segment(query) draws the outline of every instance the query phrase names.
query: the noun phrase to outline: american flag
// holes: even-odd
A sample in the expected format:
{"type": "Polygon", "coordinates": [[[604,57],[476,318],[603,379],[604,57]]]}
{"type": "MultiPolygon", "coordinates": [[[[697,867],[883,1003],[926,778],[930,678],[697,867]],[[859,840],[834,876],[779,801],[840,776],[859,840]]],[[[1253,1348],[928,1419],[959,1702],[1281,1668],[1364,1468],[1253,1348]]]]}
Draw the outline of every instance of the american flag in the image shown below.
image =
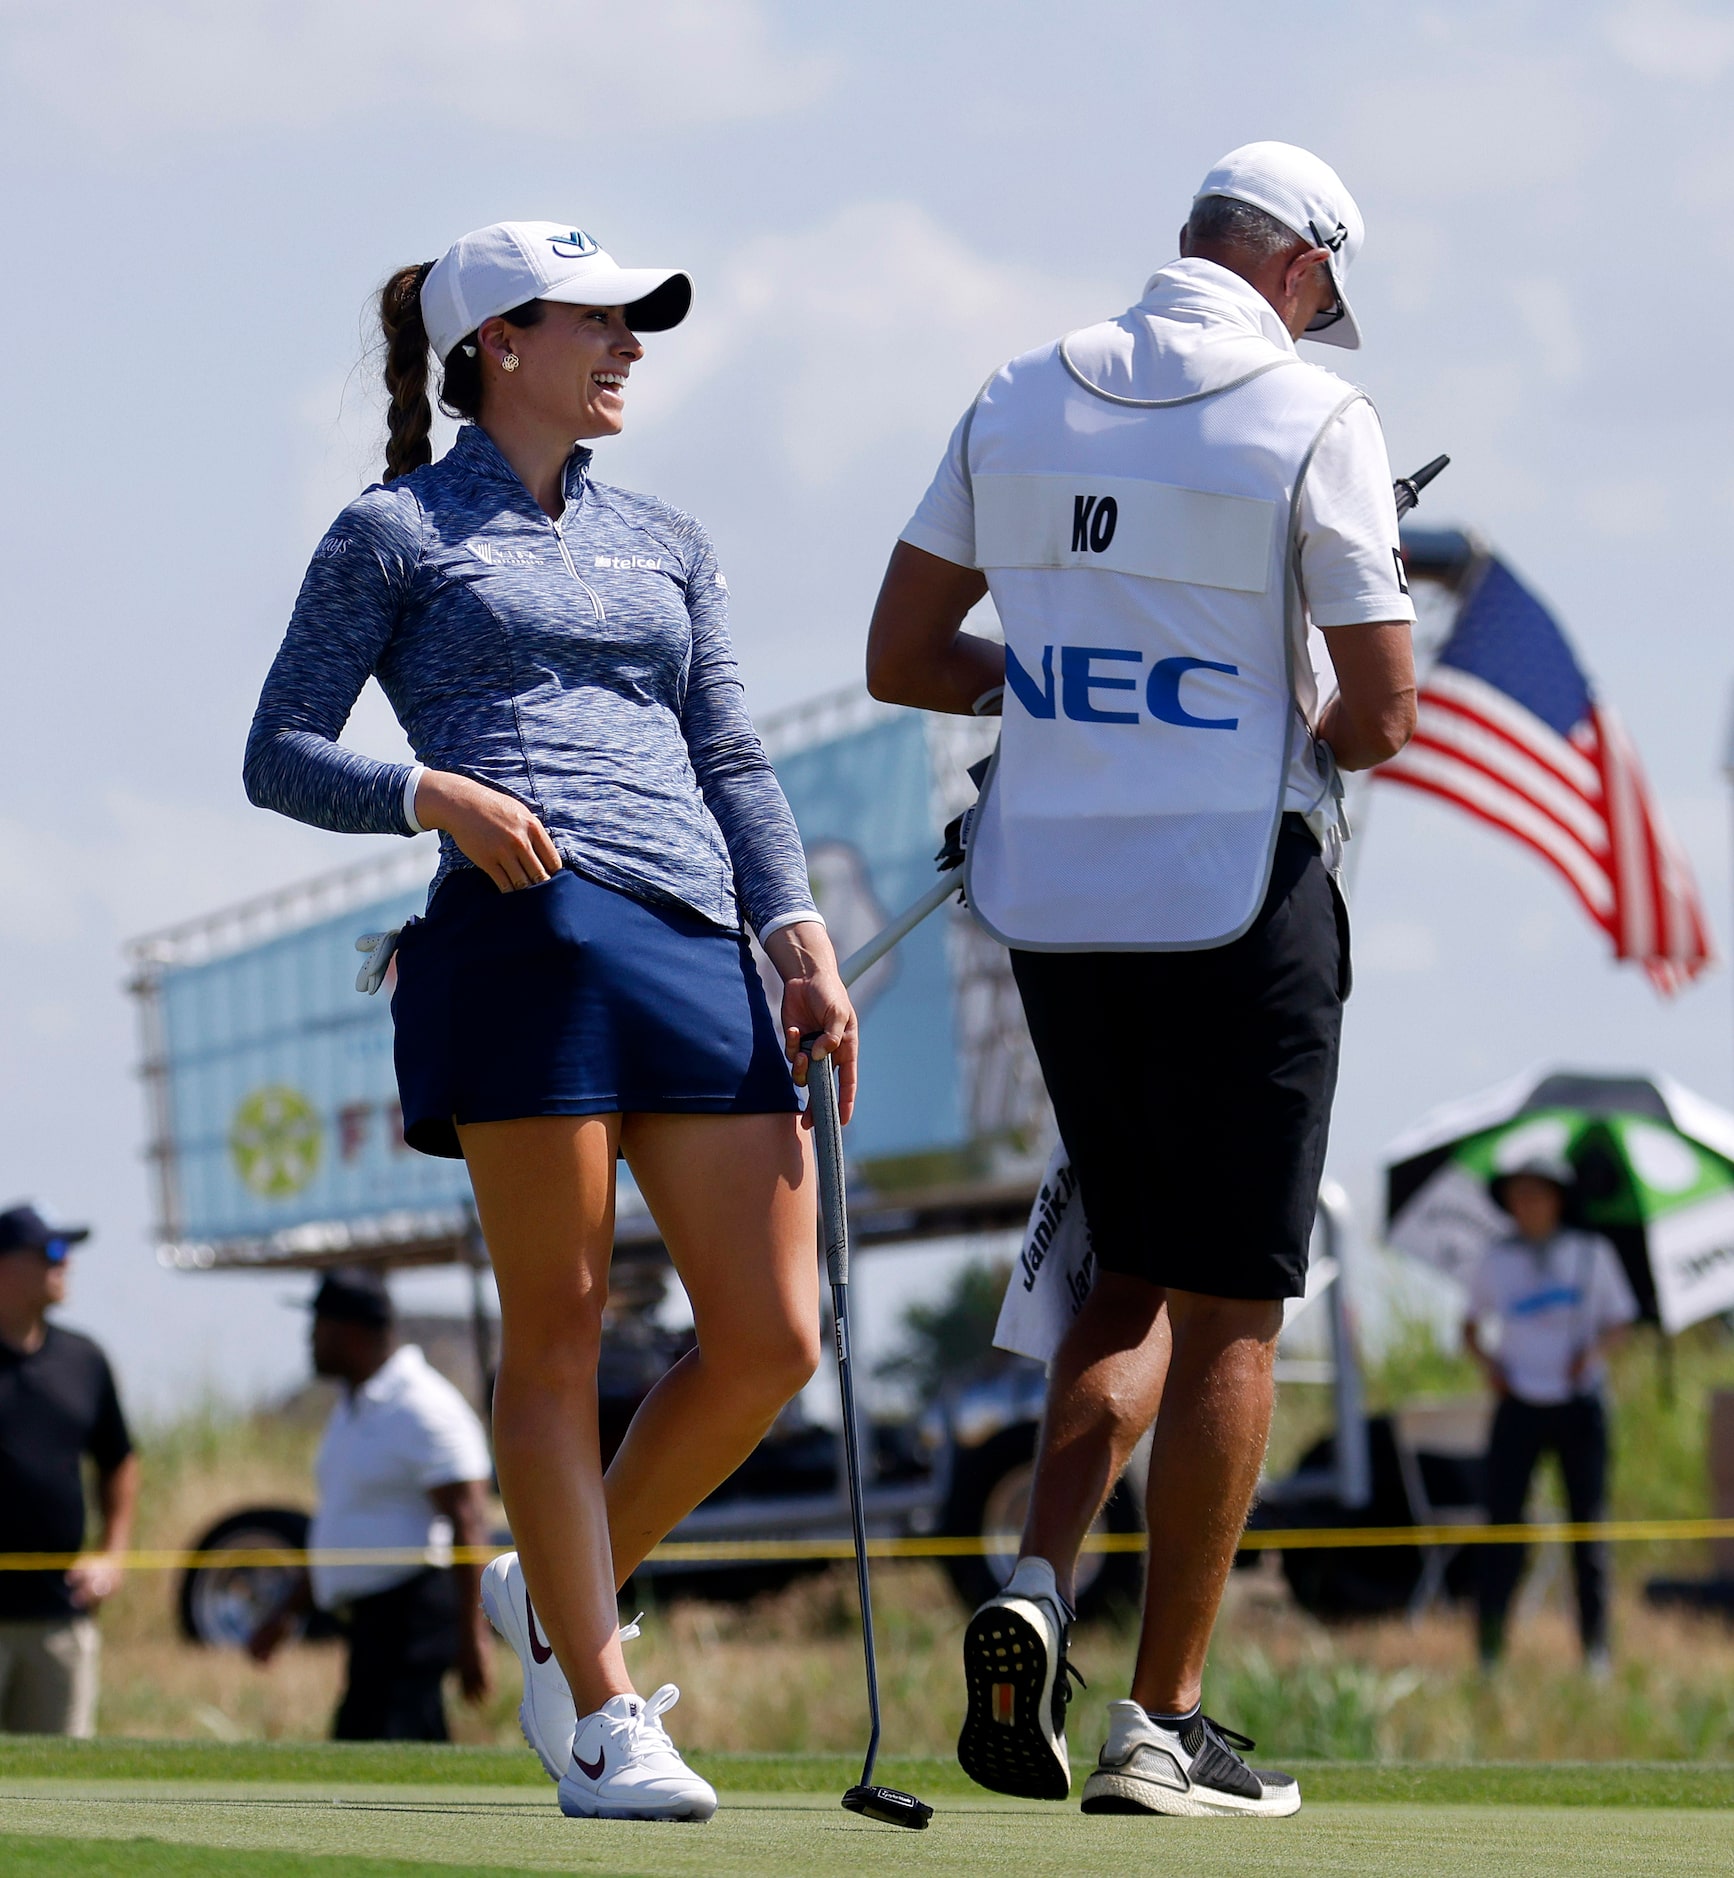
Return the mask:
{"type": "Polygon", "coordinates": [[[1417,731],[1408,747],[1374,774],[1449,801],[1528,845],[1562,873],[1589,915],[1611,938],[1617,959],[1641,962],[1658,990],[1671,994],[1713,959],[1708,927],[1690,866],[1649,792],[1635,748],[1611,708],[1597,701],[1557,622],[1500,561],[1488,556],[1473,569],[1450,634],[1420,687],[1417,731]]]}

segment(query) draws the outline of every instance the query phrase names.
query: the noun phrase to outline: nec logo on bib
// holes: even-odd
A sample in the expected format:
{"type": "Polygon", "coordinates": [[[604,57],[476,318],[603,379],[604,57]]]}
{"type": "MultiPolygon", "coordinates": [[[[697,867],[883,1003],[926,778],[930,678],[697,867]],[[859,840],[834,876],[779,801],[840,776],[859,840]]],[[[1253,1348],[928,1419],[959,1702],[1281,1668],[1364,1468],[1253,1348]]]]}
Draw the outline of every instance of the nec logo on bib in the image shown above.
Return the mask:
{"type": "Polygon", "coordinates": [[[1145,674],[1133,675],[1113,667],[1143,666],[1144,654],[1136,649],[1071,645],[1060,645],[1058,681],[1054,669],[1055,646],[1043,646],[1039,682],[1006,645],[1006,689],[1031,718],[1053,720],[1059,715],[1075,722],[1134,725],[1144,721],[1144,711],[1122,708],[1132,701],[1114,694],[1133,693],[1152,720],[1190,729],[1235,731],[1239,724],[1239,716],[1208,716],[1191,710],[1182,698],[1182,683],[1190,673],[1211,672],[1237,677],[1240,669],[1232,664],[1184,656],[1157,659],[1145,674]]]}

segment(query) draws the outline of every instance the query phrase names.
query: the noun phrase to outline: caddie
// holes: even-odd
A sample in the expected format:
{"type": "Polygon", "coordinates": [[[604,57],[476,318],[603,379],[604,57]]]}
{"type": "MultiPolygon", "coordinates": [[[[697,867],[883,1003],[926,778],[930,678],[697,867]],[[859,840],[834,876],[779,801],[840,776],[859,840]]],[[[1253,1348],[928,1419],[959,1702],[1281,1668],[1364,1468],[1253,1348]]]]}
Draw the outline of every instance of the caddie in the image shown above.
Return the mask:
{"type": "Polygon", "coordinates": [[[1293,1814],[1298,1784],[1240,1759],[1251,1743],[1202,1714],[1206,1648],[1267,1445],[1282,1300],[1302,1293],[1349,979],[1347,917],[1332,873],[1345,833],[1337,771],[1366,769],[1401,750],[1414,725],[1411,620],[1386,448],[1365,393],[1296,353],[1297,339],[1359,347],[1346,284],[1363,239],[1362,215],[1334,170],[1304,149],[1263,141],[1233,150],[1204,177],[1171,262],[1126,313],[1020,356],[995,373],[958,424],[937,475],[893,552],[870,629],[867,681],[878,698],[951,714],[1003,710],[1002,739],[976,815],[965,875],[974,916],[1006,945],[1095,1246],[1097,1279],[1055,1358],[1027,1523],[1013,1577],[967,1626],[961,1764],[984,1787],[1028,1797],[1068,1797],[1066,1645],[1080,1544],[1144,1430],[1155,1422],[1148,1486],[1149,1560],[1143,1626],[1129,1699],[1109,1702],[1106,1745],[1082,1792],[1085,1812],[1293,1814]],[[1005,644],[962,626],[986,593],[997,610],[1005,644]],[[1336,687],[1321,709],[1308,628],[1317,628],[1336,687]]]}

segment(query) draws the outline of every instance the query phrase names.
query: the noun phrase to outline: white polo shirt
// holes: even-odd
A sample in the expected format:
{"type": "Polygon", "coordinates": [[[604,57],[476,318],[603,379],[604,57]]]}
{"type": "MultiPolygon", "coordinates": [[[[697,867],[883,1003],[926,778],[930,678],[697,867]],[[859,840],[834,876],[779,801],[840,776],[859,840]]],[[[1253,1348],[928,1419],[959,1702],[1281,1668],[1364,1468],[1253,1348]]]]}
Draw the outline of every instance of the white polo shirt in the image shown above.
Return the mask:
{"type": "Polygon", "coordinates": [[[1631,1286],[1611,1244],[1603,1236],[1564,1228],[1538,1247],[1515,1233],[1491,1245],[1471,1277],[1469,1307],[1472,1318],[1497,1324],[1496,1356],[1513,1394],[1525,1402],[1548,1407],[1599,1389],[1606,1375],[1599,1356],[1574,1384],[1571,1374],[1572,1361],[1608,1330],[1634,1321],[1640,1314],[1631,1286]]]}
{"type": "MultiPolygon", "coordinates": [[[[1350,401],[1320,437],[1302,481],[1298,506],[1299,581],[1306,619],[1314,629],[1415,619],[1402,564],[1390,466],[1377,414],[1364,397],[1350,401]]],[[[1093,363],[1121,397],[1154,401],[1203,395],[1238,378],[1257,343],[1294,355],[1294,342],[1262,294],[1234,273],[1204,259],[1181,259],[1152,276],[1144,296],[1119,322],[1127,338],[1121,351],[1093,363]]],[[[976,512],[967,455],[973,406],[953,431],[947,453],[900,539],[959,566],[977,567],[976,512]]],[[[1295,706],[1309,734],[1335,684],[1324,642],[1303,623],[1293,662],[1295,706]]],[[[1320,788],[1309,735],[1296,738],[1283,808],[1307,815],[1319,805],[1320,788]]]]}
{"type": "Polygon", "coordinates": [[[419,1347],[405,1344],[358,1391],[342,1395],[327,1425],[315,1463],[318,1504],[309,1535],[309,1548],[413,1549],[423,1555],[421,1562],[392,1564],[315,1564],[310,1571],[315,1602],[327,1611],[403,1583],[450,1552],[451,1522],[434,1511],[428,1496],[431,1488],[491,1478],[492,1462],[483,1427],[458,1389],[429,1365],[419,1347]]]}

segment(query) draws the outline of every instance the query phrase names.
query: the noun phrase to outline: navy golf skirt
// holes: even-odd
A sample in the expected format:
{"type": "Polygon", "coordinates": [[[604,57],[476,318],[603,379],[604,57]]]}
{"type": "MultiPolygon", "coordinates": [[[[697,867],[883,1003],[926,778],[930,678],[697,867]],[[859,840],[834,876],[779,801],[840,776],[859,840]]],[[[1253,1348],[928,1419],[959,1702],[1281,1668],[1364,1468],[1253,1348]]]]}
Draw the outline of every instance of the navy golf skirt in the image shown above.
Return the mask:
{"type": "Polygon", "coordinates": [[[504,893],[472,866],[447,876],[425,916],[405,925],[396,955],[395,1060],[407,1144],[429,1155],[462,1158],[455,1125],[547,1115],[647,1112],[713,1114],[791,1112],[799,1107],[787,1061],[745,935],[725,931],[689,911],[647,904],[567,869],[535,887],[504,893]]]}

